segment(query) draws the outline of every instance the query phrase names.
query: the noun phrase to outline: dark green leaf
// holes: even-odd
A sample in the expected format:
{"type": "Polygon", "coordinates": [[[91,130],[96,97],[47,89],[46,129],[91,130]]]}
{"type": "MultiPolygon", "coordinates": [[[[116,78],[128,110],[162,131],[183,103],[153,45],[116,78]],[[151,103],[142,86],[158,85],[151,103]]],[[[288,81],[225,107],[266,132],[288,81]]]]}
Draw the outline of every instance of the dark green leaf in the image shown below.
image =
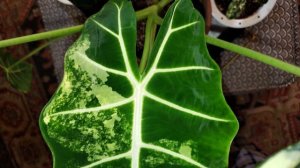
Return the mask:
{"type": "Polygon", "coordinates": [[[12,86],[19,91],[23,92],[27,92],[30,90],[32,77],[32,68],[31,64],[25,63],[27,62],[23,62],[16,64],[17,60],[13,58],[10,54],[6,53],[2,50],[0,50],[0,65],[5,74],[7,79],[12,86]]]}
{"type": "Polygon", "coordinates": [[[237,120],[224,99],[221,88],[221,74],[219,68],[210,57],[207,51],[204,36],[204,21],[198,12],[194,9],[190,0],[179,0],[172,5],[167,13],[159,32],[147,66],[143,74],[139,74],[135,53],[136,33],[136,20],[134,11],[129,1],[111,0],[103,7],[101,11],[87,20],[81,36],[67,51],[65,61],[65,76],[58,90],[41,114],[40,124],[43,134],[53,153],[55,167],[134,167],[227,167],[230,144],[237,130],[237,120]]]}

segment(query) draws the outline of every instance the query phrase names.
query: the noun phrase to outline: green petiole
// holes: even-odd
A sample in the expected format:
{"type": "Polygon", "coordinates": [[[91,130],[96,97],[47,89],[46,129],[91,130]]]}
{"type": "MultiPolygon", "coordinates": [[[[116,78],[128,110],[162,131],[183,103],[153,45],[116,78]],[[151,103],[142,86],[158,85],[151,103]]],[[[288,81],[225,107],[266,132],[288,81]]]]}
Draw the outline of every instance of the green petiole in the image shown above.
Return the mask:
{"type": "Polygon", "coordinates": [[[81,31],[83,27],[83,25],[78,25],[80,26],[76,26],[65,28],[59,29],[51,31],[29,35],[21,37],[14,38],[0,41],[0,48],[2,48],[20,44],[36,41],[47,39],[50,39],[63,37],[77,33],[81,31]]]}
{"type": "Polygon", "coordinates": [[[247,57],[264,63],[282,70],[296,75],[299,76],[300,76],[300,67],[280,60],[278,59],[256,51],[243,47],[240,46],[226,41],[215,38],[209,37],[211,36],[206,36],[206,42],[212,45],[217,46],[219,47],[247,57]]]}
{"type": "MultiPolygon", "coordinates": [[[[4,40],[0,41],[0,48],[2,48],[20,44],[37,41],[41,40],[46,39],[58,38],[63,37],[77,33],[81,31],[83,27],[83,25],[77,25],[79,26],[74,26],[72,27],[59,29],[42,33],[39,33],[31,35],[4,40]]],[[[158,23],[162,22],[162,20],[158,15],[158,14],[165,6],[169,4],[173,0],[162,0],[158,3],[150,6],[144,9],[140,10],[136,12],[137,21],[143,20],[149,17],[149,16],[153,16],[154,20],[158,23]]]]}
{"type": "MultiPolygon", "coordinates": [[[[300,76],[300,67],[298,67],[289,63],[282,61],[278,59],[241,46],[228,42],[219,39],[206,36],[206,43],[214,45],[236,53],[256,60],[272,66],[287,72],[300,76]]],[[[136,12],[137,20],[142,20],[148,18],[147,23],[145,45],[144,51],[140,66],[140,71],[142,72],[146,65],[149,53],[151,50],[154,39],[156,28],[156,24],[162,22],[158,14],[161,10],[165,6],[173,0],[162,0],[155,5],[150,6],[142,10],[136,12]]],[[[75,33],[79,33],[82,29],[84,25],[80,25],[56,30],[35,34],[16,38],[0,41],[0,48],[21,44],[41,40],[46,39],[50,39],[64,37],[75,33]]]]}
{"type": "Polygon", "coordinates": [[[150,52],[152,49],[155,38],[156,31],[157,27],[157,25],[154,20],[154,18],[150,16],[147,20],[146,24],[145,41],[144,46],[143,53],[141,61],[139,68],[141,74],[143,72],[147,64],[148,59],[150,54],[150,52]]]}
{"type": "Polygon", "coordinates": [[[30,53],[23,57],[15,63],[6,69],[8,69],[8,70],[12,69],[21,63],[32,57],[32,56],[36,54],[40,51],[47,47],[54,41],[56,40],[51,40],[49,41],[44,44],[43,44],[37,48],[31,51],[30,53]]]}

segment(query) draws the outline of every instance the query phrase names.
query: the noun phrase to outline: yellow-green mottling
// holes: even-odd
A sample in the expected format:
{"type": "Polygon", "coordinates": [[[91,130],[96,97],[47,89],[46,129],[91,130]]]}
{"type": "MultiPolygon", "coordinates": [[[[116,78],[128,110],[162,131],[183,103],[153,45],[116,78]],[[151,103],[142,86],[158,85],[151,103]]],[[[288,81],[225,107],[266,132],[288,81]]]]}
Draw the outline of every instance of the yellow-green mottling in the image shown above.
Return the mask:
{"type": "Polygon", "coordinates": [[[45,110],[44,122],[48,127],[48,133],[50,137],[54,138],[64,146],[74,151],[81,152],[85,152],[88,156],[88,161],[95,161],[113,155],[117,152],[129,150],[130,146],[130,121],[126,121],[126,117],[121,118],[122,115],[117,108],[108,110],[81,114],[68,115],[60,114],[51,116],[51,114],[63,111],[60,109],[84,109],[90,107],[95,107],[111,103],[117,102],[125,98],[116,92],[110,87],[104,84],[107,82],[109,75],[106,71],[101,70],[95,71],[96,67],[88,62],[88,58],[86,58],[85,51],[88,47],[89,43],[87,39],[83,39],[81,43],[77,42],[67,53],[65,67],[65,76],[57,94],[53,97],[51,102],[45,110]],[[123,138],[117,138],[115,137],[125,137],[123,138]]]}
{"type": "Polygon", "coordinates": [[[191,158],[192,150],[193,149],[189,146],[181,145],[179,151],[179,153],[190,158],[191,158]]]}

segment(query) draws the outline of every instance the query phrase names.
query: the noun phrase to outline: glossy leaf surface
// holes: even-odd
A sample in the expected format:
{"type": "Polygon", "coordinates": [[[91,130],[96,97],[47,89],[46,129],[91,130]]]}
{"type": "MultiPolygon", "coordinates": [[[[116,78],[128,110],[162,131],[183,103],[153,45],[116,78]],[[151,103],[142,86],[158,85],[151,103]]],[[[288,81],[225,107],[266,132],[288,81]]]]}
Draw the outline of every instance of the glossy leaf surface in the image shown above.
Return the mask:
{"type": "Polygon", "coordinates": [[[29,91],[31,87],[32,73],[32,65],[25,62],[18,63],[18,60],[14,59],[10,54],[6,53],[2,50],[0,50],[0,66],[4,72],[6,77],[6,78],[11,85],[13,87],[19,91],[22,92],[27,92],[29,91]]]}
{"type": "Polygon", "coordinates": [[[101,11],[87,20],[81,36],[68,50],[65,60],[65,75],[61,85],[42,113],[40,120],[40,125],[44,136],[53,153],[55,167],[148,167],[227,167],[230,144],[237,130],[237,120],[223,98],[221,87],[221,74],[219,68],[212,60],[207,51],[204,36],[204,21],[197,11],[193,9],[192,3],[188,0],[181,0],[174,2],[167,13],[159,32],[144,73],[139,74],[135,52],[136,32],[136,21],[134,11],[129,1],[111,0],[103,7],[101,11]]]}

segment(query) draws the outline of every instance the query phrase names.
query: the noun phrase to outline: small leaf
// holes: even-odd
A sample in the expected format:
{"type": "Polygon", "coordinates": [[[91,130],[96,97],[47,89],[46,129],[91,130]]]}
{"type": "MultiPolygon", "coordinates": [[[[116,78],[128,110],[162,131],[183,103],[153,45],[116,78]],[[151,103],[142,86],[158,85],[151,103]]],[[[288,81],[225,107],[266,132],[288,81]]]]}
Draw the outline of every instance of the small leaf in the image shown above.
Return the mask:
{"type": "Polygon", "coordinates": [[[32,68],[31,64],[25,63],[27,62],[23,62],[16,64],[17,60],[12,57],[9,53],[6,53],[2,50],[0,50],[0,65],[4,72],[6,76],[6,78],[12,86],[16,89],[21,92],[25,92],[25,93],[29,91],[31,86],[32,74],[32,68]]]}
{"type": "Polygon", "coordinates": [[[44,137],[53,153],[54,161],[54,167],[116,167],[120,168],[157,167],[227,167],[230,144],[237,131],[237,120],[229,107],[226,103],[221,88],[221,73],[218,66],[210,57],[207,50],[204,35],[204,20],[194,8],[190,0],[178,0],[169,9],[161,26],[147,65],[143,74],[139,73],[136,57],[136,18],[131,2],[126,0],[110,0],[99,12],[88,19],[80,37],[67,51],[65,59],[65,76],[60,86],[42,113],[40,119],[40,126],[44,137]]]}

